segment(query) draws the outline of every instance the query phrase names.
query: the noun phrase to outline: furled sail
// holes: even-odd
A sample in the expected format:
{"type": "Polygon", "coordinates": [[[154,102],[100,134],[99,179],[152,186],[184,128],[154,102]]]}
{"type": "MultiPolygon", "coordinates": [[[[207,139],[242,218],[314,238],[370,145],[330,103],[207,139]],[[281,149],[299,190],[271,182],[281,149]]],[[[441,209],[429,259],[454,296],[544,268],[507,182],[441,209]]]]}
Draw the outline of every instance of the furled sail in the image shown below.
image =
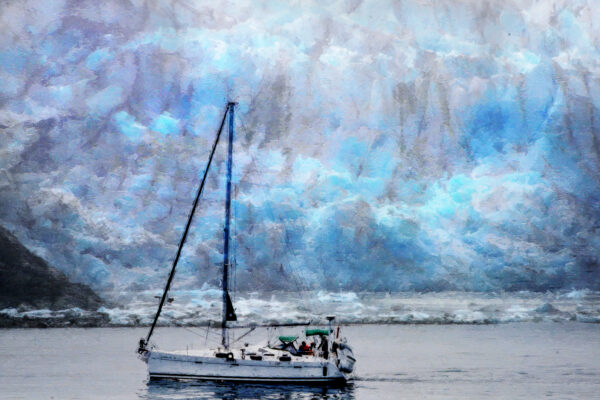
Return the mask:
{"type": "Polygon", "coordinates": [[[229,293],[226,293],[226,321],[237,321],[237,317],[235,313],[231,299],[229,293]]]}

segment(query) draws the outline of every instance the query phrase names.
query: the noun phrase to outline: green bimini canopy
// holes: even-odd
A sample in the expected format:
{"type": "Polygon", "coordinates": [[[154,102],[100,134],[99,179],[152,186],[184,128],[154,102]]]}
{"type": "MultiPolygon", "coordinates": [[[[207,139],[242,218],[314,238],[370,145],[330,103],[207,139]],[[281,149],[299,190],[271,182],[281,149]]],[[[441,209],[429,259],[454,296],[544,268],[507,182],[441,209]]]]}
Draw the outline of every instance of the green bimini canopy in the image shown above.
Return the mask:
{"type": "Polygon", "coordinates": [[[305,331],[305,335],[307,336],[320,335],[329,335],[329,330],[327,329],[306,329],[305,331]]]}
{"type": "Polygon", "coordinates": [[[284,344],[290,343],[296,340],[297,338],[297,336],[279,336],[278,338],[281,342],[286,343],[284,344]]]}

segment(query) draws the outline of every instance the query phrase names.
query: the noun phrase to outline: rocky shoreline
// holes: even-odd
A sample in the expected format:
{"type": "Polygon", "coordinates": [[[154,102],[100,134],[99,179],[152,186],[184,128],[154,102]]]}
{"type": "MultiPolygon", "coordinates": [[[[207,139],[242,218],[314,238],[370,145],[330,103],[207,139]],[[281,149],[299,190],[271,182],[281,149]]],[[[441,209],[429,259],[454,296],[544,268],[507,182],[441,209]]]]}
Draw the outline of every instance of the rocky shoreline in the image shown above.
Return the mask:
{"type": "Polygon", "coordinates": [[[63,314],[65,315],[49,317],[23,316],[15,316],[4,314],[0,314],[0,328],[57,328],[74,327],[87,328],[106,327],[110,326],[110,320],[107,314],[95,312],[92,312],[88,315],[82,316],[75,313],[67,312],[63,314]]]}
{"type": "Polygon", "coordinates": [[[83,284],[70,282],[65,274],[47,264],[45,260],[34,254],[22,245],[16,237],[4,228],[0,227],[0,328],[35,327],[35,328],[77,326],[82,327],[92,327],[108,325],[110,319],[108,315],[97,311],[106,302],[88,286],[83,284]]]}

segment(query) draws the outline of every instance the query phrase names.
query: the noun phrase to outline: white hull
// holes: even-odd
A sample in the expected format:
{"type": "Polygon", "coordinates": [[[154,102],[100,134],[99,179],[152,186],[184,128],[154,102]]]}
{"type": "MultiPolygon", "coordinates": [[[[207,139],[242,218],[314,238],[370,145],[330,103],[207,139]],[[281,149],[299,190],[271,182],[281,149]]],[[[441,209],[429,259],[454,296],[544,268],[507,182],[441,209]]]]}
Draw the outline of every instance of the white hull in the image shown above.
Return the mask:
{"type": "Polygon", "coordinates": [[[280,361],[276,358],[272,360],[255,360],[236,358],[232,359],[218,358],[213,355],[188,355],[177,353],[151,351],[147,359],[150,379],[167,379],[246,382],[265,383],[320,384],[343,383],[349,378],[336,367],[335,359],[327,360],[315,357],[292,357],[292,361],[280,361]]]}

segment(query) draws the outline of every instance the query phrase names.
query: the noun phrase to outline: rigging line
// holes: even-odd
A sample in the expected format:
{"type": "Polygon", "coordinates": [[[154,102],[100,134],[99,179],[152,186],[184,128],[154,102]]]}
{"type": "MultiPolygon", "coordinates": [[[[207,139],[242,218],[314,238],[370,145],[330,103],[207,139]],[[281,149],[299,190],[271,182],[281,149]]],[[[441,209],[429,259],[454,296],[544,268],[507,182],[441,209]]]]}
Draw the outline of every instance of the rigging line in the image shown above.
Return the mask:
{"type": "Polygon", "coordinates": [[[208,340],[208,338],[210,330],[210,326],[211,324],[209,320],[208,325],[206,328],[206,335],[204,345],[206,347],[208,340]]]}
{"type": "MultiPolygon", "coordinates": [[[[232,284],[232,302],[235,304],[237,301],[237,235],[237,227],[238,223],[237,218],[237,193],[239,185],[234,184],[233,191],[233,234],[231,238],[232,246],[232,260],[231,264],[232,284]]],[[[239,113],[233,116],[235,120],[240,121],[239,113]]]]}
{"type": "Polygon", "coordinates": [[[226,119],[230,104],[227,104],[217,135],[213,144],[212,148],[203,177],[194,201],[192,209],[189,215],[187,223],[181,239],[179,245],[163,294],[160,301],[158,309],[150,329],[145,340],[145,345],[147,345],[154,330],[158,319],[162,310],[165,301],[173,278],[175,273],[175,270],[193,218],[197,206],[204,187],[209,169],[226,119]]]}
{"type": "MultiPolygon", "coordinates": [[[[305,292],[307,291],[306,285],[302,284],[297,270],[292,266],[288,256],[286,253],[287,265],[291,271],[290,275],[293,283],[303,303],[307,301],[305,292]]],[[[258,173],[259,168],[263,170],[267,170],[269,166],[261,165],[256,156],[251,156],[251,167],[250,172],[254,172],[258,173]]],[[[283,225],[286,237],[285,240],[286,251],[289,252],[289,232],[282,217],[278,218],[283,225]]],[[[237,116],[243,131],[246,133],[250,131],[246,125],[245,120],[239,113],[237,116]]],[[[272,206],[269,203],[269,208],[272,216],[275,217],[272,206]]],[[[272,188],[272,185],[262,184],[254,184],[257,185],[272,188]]],[[[236,268],[234,274],[238,273],[236,268]]],[[[235,276],[233,280],[237,280],[235,276]]],[[[237,197],[237,192],[234,193],[237,197]]]]}
{"type": "MultiPolygon", "coordinates": [[[[298,272],[291,262],[290,262],[288,258],[288,266],[291,270],[292,274],[291,275],[292,279],[294,282],[297,290],[302,300],[306,303],[305,293],[307,290],[306,286],[303,284],[298,272]]],[[[289,236],[289,232],[286,226],[284,224],[285,240],[284,240],[287,252],[285,253],[287,254],[291,253],[289,244],[290,240],[289,236]]]]}
{"type": "Polygon", "coordinates": [[[240,112],[237,116],[240,123],[242,127],[242,130],[246,133],[251,132],[251,130],[247,128],[246,123],[245,125],[245,120],[240,114],[239,116],[240,112]]]}
{"type": "Polygon", "coordinates": [[[235,343],[239,341],[243,338],[245,337],[251,333],[257,328],[255,327],[251,327],[249,330],[231,342],[231,344],[235,343]]]}
{"type": "MultiPolygon", "coordinates": [[[[302,282],[300,275],[297,269],[293,266],[293,262],[291,262],[289,254],[291,253],[290,248],[289,241],[289,232],[283,218],[279,216],[278,220],[282,223],[285,234],[284,242],[285,246],[286,269],[288,269],[290,278],[294,285],[302,303],[307,304],[308,300],[306,296],[307,288],[302,282]]],[[[274,214],[271,206],[270,209],[274,220],[274,214]]],[[[281,263],[281,267],[283,270],[283,264],[281,263]]]]}
{"type": "MultiPolygon", "coordinates": [[[[301,283],[298,271],[294,268],[292,266],[289,259],[289,257],[286,253],[287,265],[291,271],[290,275],[293,283],[300,296],[303,301],[306,301],[305,294],[306,286],[301,283]]],[[[252,160],[251,165],[251,172],[258,172],[259,168],[263,170],[268,169],[268,166],[262,165],[258,161],[256,156],[251,156],[252,160]]],[[[286,251],[289,252],[289,232],[286,226],[282,216],[278,215],[278,219],[282,224],[286,234],[285,241],[286,251]]],[[[239,116],[240,123],[245,131],[249,131],[241,116],[239,116]]],[[[271,215],[275,221],[275,218],[273,208],[270,203],[268,205],[271,215]]],[[[272,188],[272,185],[259,185],[262,186],[272,188]]]]}
{"type": "MultiPolygon", "coordinates": [[[[187,331],[197,336],[201,337],[205,337],[205,336],[204,334],[201,334],[195,331],[190,328],[183,326],[182,328],[187,331]]],[[[220,336],[221,335],[216,332],[210,332],[210,334],[212,334],[216,336],[220,336]]],[[[207,337],[208,335],[208,327],[207,330],[207,337]]]]}
{"type": "MultiPolygon", "coordinates": [[[[268,167],[260,163],[257,155],[248,155],[251,157],[251,161],[247,170],[249,172],[259,173],[262,171],[264,176],[264,172],[269,172],[274,173],[278,172],[281,173],[281,170],[268,170],[268,167]],[[259,170],[256,166],[257,163],[261,168],[259,172],[259,170]]],[[[242,131],[246,133],[251,132],[255,132],[255,130],[249,129],[246,124],[243,116],[238,114],[236,117],[240,123],[242,127],[242,131]]],[[[271,187],[271,185],[254,183],[253,185],[271,187]]],[[[249,183],[245,179],[243,183],[249,183]]],[[[246,147],[250,147],[249,143],[246,147]]],[[[244,175],[242,173],[242,178],[244,175]]]]}
{"type": "MultiPolygon", "coordinates": [[[[285,245],[285,257],[287,260],[287,265],[292,270],[290,275],[295,286],[301,298],[305,302],[303,290],[300,289],[304,287],[300,282],[298,274],[296,270],[292,266],[288,254],[290,253],[289,242],[289,232],[285,223],[284,218],[279,214],[277,219],[278,219],[282,225],[285,233],[284,243],[285,245]]],[[[267,204],[271,215],[274,221],[275,219],[275,214],[271,203],[267,204]]],[[[283,264],[280,265],[283,267],[283,264]]]]}
{"type": "Polygon", "coordinates": [[[233,246],[233,251],[232,274],[233,272],[232,283],[233,288],[232,292],[233,296],[233,301],[236,302],[237,300],[237,225],[238,227],[237,214],[238,209],[237,200],[237,193],[238,185],[234,189],[234,221],[232,242],[233,246]]]}
{"type": "MultiPolygon", "coordinates": [[[[295,286],[302,299],[306,301],[304,293],[307,289],[306,286],[301,283],[300,278],[297,271],[291,264],[289,258],[286,253],[287,262],[287,266],[291,268],[291,276],[295,286]]],[[[289,232],[282,217],[278,214],[278,219],[282,224],[285,231],[286,238],[285,239],[285,243],[288,254],[289,252],[289,232]]],[[[257,163],[257,157],[252,155],[252,165],[253,167],[252,172],[258,172],[257,163]]],[[[237,116],[244,131],[250,131],[246,126],[244,119],[241,115],[237,116]]],[[[273,220],[275,216],[271,204],[269,204],[269,207],[273,220]]],[[[272,188],[272,185],[262,184],[252,184],[254,185],[267,187],[272,188]]],[[[269,167],[260,164],[261,169],[265,170],[269,167]]]]}
{"type": "MultiPolygon", "coordinates": [[[[233,301],[236,302],[237,300],[237,249],[238,248],[237,243],[238,209],[238,196],[240,188],[240,182],[242,182],[243,173],[241,173],[238,180],[238,184],[234,188],[234,201],[233,236],[232,244],[233,252],[232,273],[233,293],[233,301]]],[[[242,128],[238,130],[246,134],[250,131],[245,123],[245,120],[241,113],[237,113],[234,117],[239,123],[242,127],[242,128]]],[[[252,162],[254,162],[256,157],[252,155],[252,162]]],[[[241,141],[237,141],[238,147],[241,141]]]]}

